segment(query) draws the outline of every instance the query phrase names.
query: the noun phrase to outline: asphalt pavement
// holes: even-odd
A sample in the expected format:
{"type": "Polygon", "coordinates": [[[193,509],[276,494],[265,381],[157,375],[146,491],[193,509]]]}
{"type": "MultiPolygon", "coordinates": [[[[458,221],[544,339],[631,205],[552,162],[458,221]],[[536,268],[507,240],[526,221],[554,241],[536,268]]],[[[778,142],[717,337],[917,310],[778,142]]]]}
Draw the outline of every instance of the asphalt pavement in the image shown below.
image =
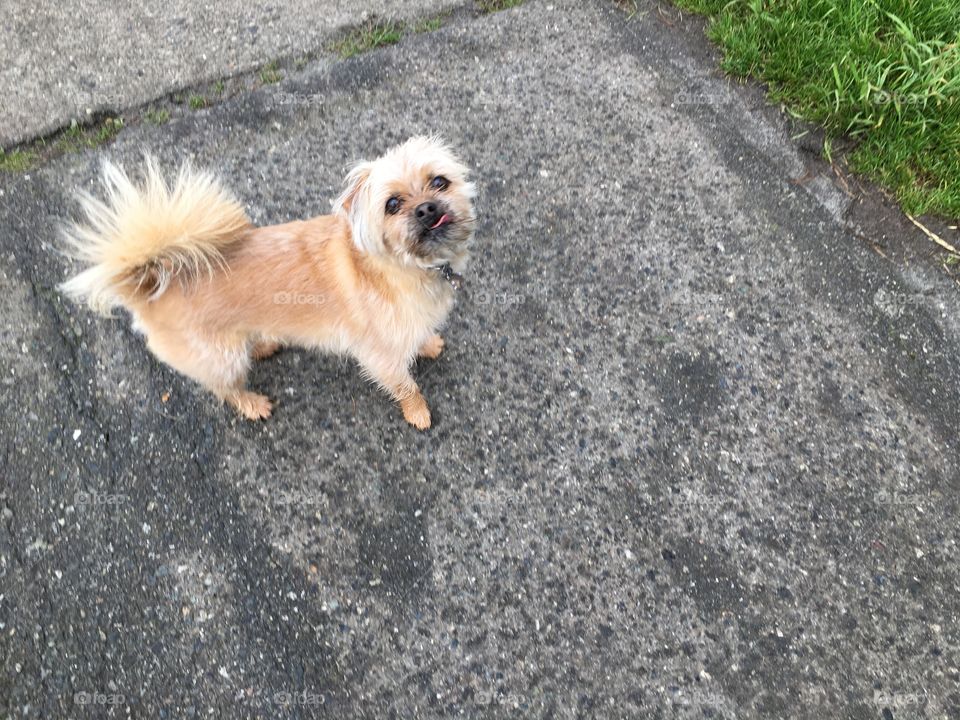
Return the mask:
{"type": "MultiPolygon", "coordinates": [[[[0,715],[6,718],[864,718],[960,718],[960,563],[959,559],[960,295],[919,232],[877,194],[851,195],[759,90],[724,80],[697,22],[644,3],[633,17],[612,2],[529,1],[498,13],[455,12],[440,28],[346,60],[321,51],[282,80],[161,124],[130,124],[112,143],[0,179],[0,339],[2,463],[0,493],[0,715]],[[122,314],[108,321],[70,303],[55,288],[74,267],[56,251],[56,223],[75,214],[74,190],[93,189],[101,157],[135,168],[144,148],[172,169],[186,158],[217,171],[262,225],[328,212],[349,163],[428,131],[442,134],[476,172],[478,223],[476,250],[438,361],[419,362],[415,374],[433,411],[434,428],[419,434],[350,361],[290,348],[256,367],[250,385],[279,401],[269,422],[249,424],[151,357],[122,314]]],[[[23,108],[5,109],[6,136],[23,108]]],[[[214,75],[231,61],[217,49],[214,75]]],[[[52,103],[29,112],[57,118],[52,103]]]]}

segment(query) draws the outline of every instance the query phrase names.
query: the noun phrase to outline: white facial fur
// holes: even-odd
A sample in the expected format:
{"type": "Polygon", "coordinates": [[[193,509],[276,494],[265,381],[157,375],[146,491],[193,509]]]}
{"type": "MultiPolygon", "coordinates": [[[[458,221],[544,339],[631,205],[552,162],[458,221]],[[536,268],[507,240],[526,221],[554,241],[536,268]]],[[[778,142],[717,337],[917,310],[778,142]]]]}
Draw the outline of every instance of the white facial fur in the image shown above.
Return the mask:
{"type": "Polygon", "coordinates": [[[394,255],[402,262],[420,265],[430,264],[430,260],[412,252],[415,241],[411,236],[413,224],[409,215],[417,202],[425,197],[424,188],[431,177],[440,175],[451,182],[446,200],[456,217],[458,228],[452,235],[447,254],[459,254],[457,246],[468,244],[475,221],[472,202],[476,187],[467,179],[468,171],[438,138],[415,137],[393,148],[374,162],[361,162],[352,169],[345,181],[345,189],[334,205],[334,212],[344,215],[350,224],[355,245],[364,252],[381,255],[394,255]],[[388,215],[384,209],[390,197],[400,197],[404,205],[397,215],[388,215]]]}

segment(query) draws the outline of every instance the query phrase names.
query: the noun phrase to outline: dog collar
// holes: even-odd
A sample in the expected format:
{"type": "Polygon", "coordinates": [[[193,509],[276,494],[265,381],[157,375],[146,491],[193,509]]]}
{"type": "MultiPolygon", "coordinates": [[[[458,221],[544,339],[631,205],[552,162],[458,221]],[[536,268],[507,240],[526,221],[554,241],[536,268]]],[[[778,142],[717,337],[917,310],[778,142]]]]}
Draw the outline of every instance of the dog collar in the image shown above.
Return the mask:
{"type": "Polygon", "coordinates": [[[442,265],[433,267],[435,268],[446,282],[448,282],[455,291],[462,289],[464,282],[463,276],[455,272],[449,263],[445,263],[442,265]]]}

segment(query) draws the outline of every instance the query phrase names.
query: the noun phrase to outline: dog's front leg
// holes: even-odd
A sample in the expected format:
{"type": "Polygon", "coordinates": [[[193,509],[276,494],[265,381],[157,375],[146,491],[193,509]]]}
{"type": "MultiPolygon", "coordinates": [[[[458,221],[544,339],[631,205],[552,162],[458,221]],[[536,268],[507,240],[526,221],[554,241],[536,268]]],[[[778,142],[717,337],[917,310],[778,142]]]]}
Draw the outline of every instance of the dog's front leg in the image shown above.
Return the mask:
{"type": "Polygon", "coordinates": [[[421,431],[431,427],[431,416],[429,408],[407,365],[384,361],[378,354],[372,353],[358,353],[357,358],[366,373],[393,396],[399,404],[406,421],[421,431]]]}
{"type": "Polygon", "coordinates": [[[428,405],[419,388],[408,374],[408,380],[397,386],[392,393],[399,403],[405,419],[417,429],[422,430],[430,428],[431,424],[431,415],[428,405]]]}

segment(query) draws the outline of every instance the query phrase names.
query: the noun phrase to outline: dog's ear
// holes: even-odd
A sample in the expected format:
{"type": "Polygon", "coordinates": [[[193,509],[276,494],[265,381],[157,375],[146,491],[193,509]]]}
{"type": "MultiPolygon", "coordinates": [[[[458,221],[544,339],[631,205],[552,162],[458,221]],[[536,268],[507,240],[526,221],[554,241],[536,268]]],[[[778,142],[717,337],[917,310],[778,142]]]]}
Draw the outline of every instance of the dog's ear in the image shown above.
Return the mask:
{"type": "Polygon", "coordinates": [[[359,162],[347,175],[344,182],[344,189],[338,198],[334,201],[333,208],[334,213],[343,213],[349,218],[359,197],[366,187],[373,166],[372,162],[359,162]]]}
{"type": "Polygon", "coordinates": [[[344,190],[334,203],[333,209],[334,213],[344,216],[350,225],[353,241],[358,248],[367,252],[376,252],[378,247],[370,227],[370,219],[365,211],[368,204],[369,186],[369,180],[373,166],[372,162],[361,162],[354,167],[346,177],[344,190]]]}

